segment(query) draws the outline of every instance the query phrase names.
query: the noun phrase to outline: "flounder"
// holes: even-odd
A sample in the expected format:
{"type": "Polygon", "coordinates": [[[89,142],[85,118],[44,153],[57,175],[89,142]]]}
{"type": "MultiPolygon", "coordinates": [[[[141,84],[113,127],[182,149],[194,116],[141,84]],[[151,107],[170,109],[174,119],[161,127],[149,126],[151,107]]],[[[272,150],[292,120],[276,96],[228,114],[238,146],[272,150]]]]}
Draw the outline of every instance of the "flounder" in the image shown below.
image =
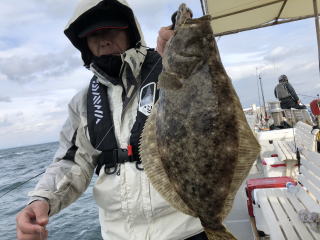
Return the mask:
{"type": "Polygon", "coordinates": [[[174,35],[167,44],[163,58],[163,70],[159,77],[159,98],[145,125],[140,143],[140,156],[147,175],[153,185],[157,190],[172,206],[185,213],[199,218],[210,240],[236,239],[223,225],[222,222],[231,209],[236,192],[247,175],[260,150],[260,147],[249,126],[244,115],[239,99],[221,62],[216,42],[210,24],[211,16],[206,16],[196,19],[183,18],[186,12],[186,7],[183,3],[179,9],[180,18],[177,22],[174,35]]]}

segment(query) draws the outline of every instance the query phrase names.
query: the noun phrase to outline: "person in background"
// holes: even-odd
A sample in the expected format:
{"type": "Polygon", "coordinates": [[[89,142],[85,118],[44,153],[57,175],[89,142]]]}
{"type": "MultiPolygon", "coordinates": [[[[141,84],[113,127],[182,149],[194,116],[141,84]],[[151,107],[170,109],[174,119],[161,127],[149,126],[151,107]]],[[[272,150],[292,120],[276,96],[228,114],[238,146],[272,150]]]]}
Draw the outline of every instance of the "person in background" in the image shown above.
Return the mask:
{"type": "Polygon", "coordinates": [[[278,80],[280,81],[277,85],[274,90],[275,97],[279,99],[280,103],[282,109],[289,109],[293,108],[298,109],[304,109],[307,107],[303,105],[302,105],[294,89],[290,83],[289,84],[288,79],[286,75],[281,75],[278,80]]]}
{"type": "Polygon", "coordinates": [[[53,160],[33,191],[29,193],[30,203],[16,216],[17,240],[44,239],[48,237],[47,225],[50,216],[56,214],[78,199],[87,188],[94,173],[98,175],[93,191],[94,198],[98,206],[102,237],[106,240],[183,240],[207,240],[199,219],[179,212],[168,204],[151,185],[144,171],[139,157],[138,146],[140,136],[145,122],[158,96],[157,83],[158,76],[162,70],[161,57],[166,42],[173,34],[169,27],[162,28],[159,33],[157,51],[145,47],[142,33],[132,10],[124,0],[81,0],[64,32],[74,46],[80,51],[85,67],[92,71],[93,76],[88,86],[74,96],[69,104],[69,116],[61,131],[59,147],[53,160]]]}

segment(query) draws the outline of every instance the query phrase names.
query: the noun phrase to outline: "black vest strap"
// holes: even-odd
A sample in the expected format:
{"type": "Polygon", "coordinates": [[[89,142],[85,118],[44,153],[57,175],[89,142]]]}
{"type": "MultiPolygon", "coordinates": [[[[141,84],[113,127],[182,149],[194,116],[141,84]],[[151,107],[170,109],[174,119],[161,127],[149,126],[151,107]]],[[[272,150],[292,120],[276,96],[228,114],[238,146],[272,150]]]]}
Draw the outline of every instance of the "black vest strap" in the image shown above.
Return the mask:
{"type": "Polygon", "coordinates": [[[109,101],[107,95],[107,87],[99,83],[95,75],[91,80],[90,85],[87,96],[87,115],[88,127],[90,139],[91,144],[97,149],[101,151],[107,151],[112,149],[117,148],[113,126],[113,122],[109,105],[109,101]],[[107,142],[109,144],[102,144],[107,142]]]}
{"type": "Polygon", "coordinates": [[[106,174],[113,174],[117,172],[118,168],[118,164],[121,164],[127,162],[137,162],[137,167],[140,160],[137,152],[138,150],[133,151],[132,147],[134,146],[130,145],[127,147],[130,149],[131,147],[131,151],[127,149],[124,149],[116,148],[112,150],[107,151],[103,151],[99,157],[97,166],[96,171],[95,171],[98,176],[100,171],[100,170],[104,164],[106,174]]]}
{"type": "MultiPolygon", "coordinates": [[[[140,73],[141,85],[138,90],[139,98],[136,120],[131,130],[130,143],[127,149],[119,149],[117,145],[113,125],[112,115],[111,113],[107,93],[107,87],[99,83],[96,77],[92,78],[88,92],[87,101],[87,109],[88,127],[91,144],[103,153],[99,156],[96,172],[99,176],[100,169],[104,166],[106,174],[111,174],[116,173],[120,164],[126,162],[136,162],[137,169],[142,170],[140,166],[139,145],[139,140],[146,120],[151,110],[153,105],[158,98],[158,90],[156,90],[156,84],[162,68],[161,60],[159,54],[153,51],[148,51],[148,53],[140,73]]],[[[129,78],[134,78],[134,77],[131,71],[127,76],[129,78]]]]}

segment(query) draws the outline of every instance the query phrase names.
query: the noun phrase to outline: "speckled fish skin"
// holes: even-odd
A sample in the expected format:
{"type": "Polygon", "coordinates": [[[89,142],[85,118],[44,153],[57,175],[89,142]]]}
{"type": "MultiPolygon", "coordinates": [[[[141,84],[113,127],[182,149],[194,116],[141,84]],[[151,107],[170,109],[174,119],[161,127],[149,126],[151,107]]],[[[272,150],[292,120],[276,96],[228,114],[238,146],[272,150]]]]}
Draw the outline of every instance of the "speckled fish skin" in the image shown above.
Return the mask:
{"type": "Polygon", "coordinates": [[[190,19],[176,29],[174,36],[167,45],[163,59],[164,68],[159,80],[160,93],[159,98],[146,124],[142,135],[140,155],[147,175],[155,188],[176,208],[188,214],[199,217],[209,239],[236,239],[233,235],[226,230],[222,222],[231,209],[235,195],[241,184],[246,177],[260,150],[260,147],[247,123],[238,97],[222,64],[210,24],[210,15],[197,19],[190,19]]]}

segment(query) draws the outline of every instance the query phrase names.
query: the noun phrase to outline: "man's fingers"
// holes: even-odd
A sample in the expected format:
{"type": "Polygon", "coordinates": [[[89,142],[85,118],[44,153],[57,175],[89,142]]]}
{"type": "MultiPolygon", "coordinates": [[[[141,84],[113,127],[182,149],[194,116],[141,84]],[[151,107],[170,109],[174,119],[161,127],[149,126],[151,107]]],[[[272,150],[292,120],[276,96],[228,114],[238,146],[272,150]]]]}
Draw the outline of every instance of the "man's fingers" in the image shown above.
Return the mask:
{"type": "Polygon", "coordinates": [[[168,40],[173,36],[174,32],[174,31],[170,29],[172,28],[169,26],[165,27],[163,27],[159,30],[159,34],[157,40],[157,45],[156,49],[158,53],[159,53],[162,57],[164,52],[165,46],[168,40]]]}
{"type": "Polygon", "coordinates": [[[17,215],[16,219],[17,229],[21,230],[21,232],[28,234],[32,234],[46,231],[44,226],[48,223],[48,206],[47,208],[45,203],[43,206],[39,207],[40,206],[34,207],[30,205],[23,210],[17,215]]]}
{"type": "Polygon", "coordinates": [[[46,240],[48,237],[48,231],[42,232],[44,233],[28,234],[22,233],[21,231],[17,230],[17,239],[20,240],[46,240]]]}
{"type": "Polygon", "coordinates": [[[157,40],[157,44],[156,51],[162,56],[164,51],[165,43],[165,41],[164,41],[158,37],[157,40]]]}
{"type": "Polygon", "coordinates": [[[43,233],[45,230],[46,232],[45,227],[41,226],[38,224],[36,224],[28,222],[23,222],[23,224],[19,224],[24,220],[22,218],[17,224],[17,229],[19,229],[22,233],[29,234],[43,233]]]}
{"type": "Polygon", "coordinates": [[[173,36],[174,32],[175,31],[171,30],[171,26],[166,26],[168,27],[162,27],[159,31],[159,37],[163,39],[165,41],[167,41],[173,36]]]}
{"type": "Polygon", "coordinates": [[[31,212],[27,210],[23,211],[17,215],[16,221],[17,229],[21,230],[21,232],[29,234],[32,234],[40,231],[40,226],[38,225],[33,224],[31,220],[35,218],[35,215],[31,212]]]}
{"type": "Polygon", "coordinates": [[[37,223],[42,226],[44,226],[48,224],[49,219],[48,214],[49,210],[49,206],[47,202],[43,201],[39,201],[38,206],[36,207],[32,207],[36,217],[36,223],[37,223]]]}
{"type": "Polygon", "coordinates": [[[49,205],[47,201],[35,201],[22,210],[16,217],[17,239],[20,240],[42,240],[47,239],[48,235],[48,231],[44,228],[48,222],[48,217],[49,205]]]}

